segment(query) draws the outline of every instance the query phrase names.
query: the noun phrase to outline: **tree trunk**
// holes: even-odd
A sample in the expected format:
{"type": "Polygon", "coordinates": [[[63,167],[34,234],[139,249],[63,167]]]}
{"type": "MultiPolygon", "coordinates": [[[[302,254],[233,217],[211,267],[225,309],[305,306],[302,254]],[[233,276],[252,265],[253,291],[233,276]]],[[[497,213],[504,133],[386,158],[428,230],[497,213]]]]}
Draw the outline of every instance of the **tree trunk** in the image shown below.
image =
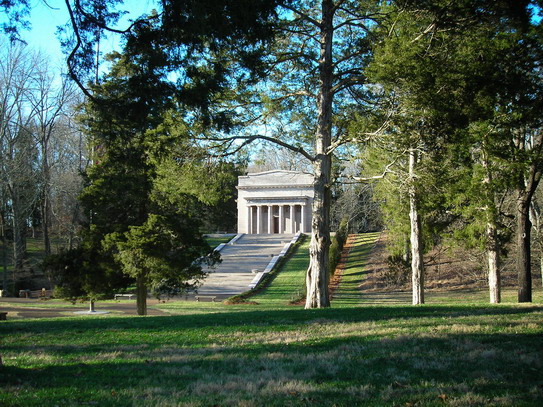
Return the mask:
{"type": "Polygon", "coordinates": [[[18,200],[12,200],[13,206],[13,216],[12,220],[13,232],[13,248],[14,274],[23,270],[24,265],[24,261],[26,254],[26,232],[24,224],[24,219],[22,219],[21,211],[19,207],[18,200]]]}
{"type": "Polygon", "coordinates": [[[489,222],[487,225],[487,250],[488,272],[488,279],[489,287],[490,303],[501,303],[501,281],[499,268],[500,266],[499,247],[497,237],[497,230],[494,223],[489,222]]]}
{"type": "Polygon", "coordinates": [[[539,250],[540,274],[541,280],[543,284],[543,234],[542,215],[541,208],[534,201],[533,197],[530,206],[530,220],[533,228],[533,232],[535,235],[535,241],[537,242],[539,250]]]}
{"type": "Polygon", "coordinates": [[[424,304],[424,268],[422,242],[422,234],[420,218],[418,211],[418,206],[415,182],[415,167],[417,160],[417,152],[411,148],[409,155],[409,193],[410,215],[410,226],[411,232],[410,237],[411,253],[412,287],[412,301],[413,305],[424,304]]]}
{"type": "Polygon", "coordinates": [[[9,294],[8,293],[7,278],[8,273],[7,258],[7,240],[5,236],[4,231],[2,231],[2,258],[3,274],[2,287],[4,291],[5,295],[9,294]]]}
{"type": "Polygon", "coordinates": [[[517,184],[517,251],[518,297],[518,302],[532,302],[532,284],[531,261],[531,223],[529,214],[533,196],[543,175],[543,132],[538,131],[533,136],[528,144],[525,132],[518,132],[516,143],[518,149],[528,151],[531,155],[527,172],[519,172],[517,184]]]}
{"type": "Polygon", "coordinates": [[[137,277],[136,285],[137,284],[136,292],[137,304],[137,311],[138,315],[147,315],[147,288],[146,281],[145,277],[141,275],[137,277]]]}
{"type": "MultiPolygon", "coordinates": [[[[42,155],[42,178],[43,182],[42,199],[42,205],[41,209],[42,217],[42,229],[45,255],[48,256],[51,254],[51,248],[49,227],[51,223],[50,193],[50,181],[51,183],[50,169],[48,157],[48,150],[49,136],[43,136],[41,149],[42,155]]],[[[44,134],[47,130],[43,130],[44,134]]]]}
{"type": "Polygon", "coordinates": [[[517,251],[518,249],[517,258],[518,288],[518,302],[532,302],[532,286],[531,257],[530,245],[531,239],[531,223],[529,217],[529,201],[526,197],[525,191],[519,191],[517,201],[517,251]]]}
{"type": "Polygon", "coordinates": [[[48,257],[51,253],[51,248],[49,228],[50,220],[50,204],[49,199],[48,192],[44,191],[44,194],[42,206],[42,229],[44,248],[44,254],[48,257]]]}
{"type": "Polygon", "coordinates": [[[306,282],[307,293],[305,309],[315,308],[330,307],[328,288],[329,277],[328,262],[330,241],[329,222],[330,200],[331,156],[329,149],[331,144],[332,120],[332,104],[333,100],[332,85],[333,72],[332,57],[333,17],[333,2],[329,0],[323,0],[321,4],[322,8],[322,17],[320,31],[319,85],[317,103],[318,118],[315,141],[315,147],[316,157],[314,162],[315,180],[314,189],[315,193],[312,214],[312,231],[310,247],[310,263],[307,271],[306,282]]]}
{"type": "Polygon", "coordinates": [[[486,203],[485,218],[486,216],[486,250],[488,270],[488,278],[490,303],[501,303],[501,291],[500,262],[498,233],[497,222],[497,213],[493,188],[492,183],[493,178],[487,152],[486,139],[483,145],[483,152],[482,163],[485,171],[485,175],[483,180],[486,203]]]}

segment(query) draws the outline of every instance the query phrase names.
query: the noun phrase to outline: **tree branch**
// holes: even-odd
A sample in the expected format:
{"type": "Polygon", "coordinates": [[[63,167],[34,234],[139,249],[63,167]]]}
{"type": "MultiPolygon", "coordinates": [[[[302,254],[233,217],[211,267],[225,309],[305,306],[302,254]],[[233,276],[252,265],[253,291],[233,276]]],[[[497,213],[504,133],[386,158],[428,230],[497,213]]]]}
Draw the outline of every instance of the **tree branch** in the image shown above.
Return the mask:
{"type": "Polygon", "coordinates": [[[393,161],[386,165],[382,173],[379,175],[374,176],[370,177],[364,177],[348,176],[347,178],[357,182],[360,183],[368,182],[377,180],[385,178],[385,177],[388,173],[392,173],[391,168],[402,156],[404,154],[408,151],[406,150],[405,150],[394,159],[393,161]]]}
{"type": "Polygon", "coordinates": [[[318,21],[314,19],[307,14],[302,12],[287,4],[283,3],[282,2],[281,7],[291,11],[299,16],[303,19],[312,24],[320,29],[321,29],[321,23],[318,21]]]}
{"type": "MultiPolygon", "coordinates": [[[[270,142],[300,154],[309,160],[313,162],[316,158],[310,154],[306,151],[300,146],[294,146],[281,140],[272,137],[261,135],[252,135],[250,136],[234,136],[226,138],[215,137],[206,137],[202,140],[210,141],[214,141],[221,142],[224,144],[228,143],[230,146],[234,142],[238,140],[244,140],[241,146],[236,147],[235,152],[239,151],[243,147],[251,143],[256,140],[262,140],[270,142]]],[[[234,154],[231,152],[222,156],[234,154]]]]}
{"type": "Polygon", "coordinates": [[[70,54],[67,59],[68,73],[70,77],[77,85],[88,98],[95,102],[96,102],[96,99],[91,93],[81,82],[74,70],[74,59],[77,52],[81,46],[82,42],[81,38],[73,10],[69,0],[64,0],[67,7],[69,14],[73,30],[76,37],[76,43],[70,54]]]}

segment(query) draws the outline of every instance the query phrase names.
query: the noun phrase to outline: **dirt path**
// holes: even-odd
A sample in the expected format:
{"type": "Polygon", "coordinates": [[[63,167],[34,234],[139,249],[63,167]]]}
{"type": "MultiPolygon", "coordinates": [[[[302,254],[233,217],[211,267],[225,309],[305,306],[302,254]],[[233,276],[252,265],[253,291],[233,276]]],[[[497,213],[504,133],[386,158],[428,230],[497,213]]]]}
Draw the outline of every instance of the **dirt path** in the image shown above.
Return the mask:
{"type": "MultiPolygon", "coordinates": [[[[10,319],[46,318],[65,317],[71,317],[75,316],[74,312],[88,310],[88,305],[84,303],[77,307],[67,304],[66,307],[58,306],[52,307],[45,301],[38,299],[10,298],[0,298],[0,311],[8,311],[7,318],[10,319]]],[[[120,301],[113,303],[110,302],[106,303],[97,302],[95,307],[96,311],[106,311],[112,314],[127,315],[137,315],[135,301],[120,301]]],[[[152,308],[159,303],[156,299],[148,299],[148,315],[169,315],[158,309],[152,308]]]]}

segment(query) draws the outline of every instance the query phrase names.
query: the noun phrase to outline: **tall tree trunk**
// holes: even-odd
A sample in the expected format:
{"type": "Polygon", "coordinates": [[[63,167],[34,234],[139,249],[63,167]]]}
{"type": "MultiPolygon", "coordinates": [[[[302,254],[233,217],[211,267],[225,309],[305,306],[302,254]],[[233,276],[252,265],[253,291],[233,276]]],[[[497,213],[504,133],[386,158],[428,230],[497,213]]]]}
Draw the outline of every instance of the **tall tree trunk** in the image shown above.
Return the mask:
{"type": "MultiPolygon", "coordinates": [[[[2,231],[2,260],[3,272],[2,287],[4,291],[5,295],[9,294],[8,293],[7,278],[8,271],[7,260],[7,240],[3,229],[2,231]]],[[[4,223],[2,221],[2,228],[4,227],[4,223]]]]}
{"type": "Polygon", "coordinates": [[[328,289],[329,276],[328,263],[330,240],[329,223],[330,199],[331,164],[331,154],[329,150],[331,143],[332,121],[332,104],[333,100],[332,85],[333,73],[332,54],[333,20],[334,10],[332,0],[322,0],[322,17],[320,31],[319,88],[317,103],[318,118],[315,145],[316,157],[314,162],[315,180],[314,188],[315,192],[312,215],[312,233],[310,247],[310,263],[307,271],[306,282],[307,293],[305,309],[329,307],[330,303],[328,289]]]}
{"type": "Polygon", "coordinates": [[[533,198],[530,207],[530,220],[533,228],[533,232],[535,236],[535,240],[537,243],[539,250],[540,273],[542,284],[543,282],[543,231],[542,216],[543,214],[539,205],[535,201],[533,198]]]}
{"type": "Polygon", "coordinates": [[[409,153],[409,193],[410,215],[410,226],[411,232],[410,236],[411,252],[412,287],[412,301],[413,305],[424,304],[424,270],[422,240],[422,230],[418,208],[417,195],[415,183],[415,168],[417,160],[417,152],[412,148],[409,153]]]}
{"type": "Polygon", "coordinates": [[[22,271],[24,267],[24,261],[26,254],[26,233],[25,222],[22,215],[19,207],[19,203],[17,199],[12,199],[13,211],[12,225],[13,229],[13,251],[14,271],[14,275],[18,272],[22,271]]]}
{"type": "Polygon", "coordinates": [[[543,243],[540,248],[540,270],[541,282],[543,286],[543,243]]]}
{"type": "Polygon", "coordinates": [[[44,249],[44,254],[48,257],[51,253],[51,247],[49,227],[50,223],[50,203],[48,193],[44,193],[42,205],[42,229],[44,249]]]}
{"type": "Polygon", "coordinates": [[[487,152],[486,139],[483,145],[483,153],[482,162],[485,172],[485,176],[483,180],[484,190],[486,201],[485,209],[486,225],[486,251],[488,270],[488,278],[490,303],[501,303],[501,289],[500,264],[498,231],[496,218],[497,214],[495,199],[492,183],[492,173],[487,152]]]}
{"type": "Polygon", "coordinates": [[[138,315],[147,315],[147,288],[145,276],[139,275],[136,280],[136,286],[137,286],[136,290],[137,311],[138,315]]]}
{"type": "Polygon", "coordinates": [[[501,280],[499,268],[500,267],[499,246],[497,236],[497,229],[495,223],[491,222],[488,222],[486,231],[487,235],[487,246],[488,278],[489,287],[490,303],[501,303],[501,280]]]}
{"type": "Polygon", "coordinates": [[[49,227],[51,223],[50,193],[50,183],[51,179],[50,174],[50,170],[48,160],[48,151],[46,143],[42,148],[42,152],[43,158],[42,157],[43,187],[42,206],[41,210],[42,214],[42,229],[44,245],[44,251],[46,256],[50,256],[51,252],[50,231],[49,227]]]}
{"type": "Polygon", "coordinates": [[[534,134],[528,143],[525,132],[519,132],[517,135],[516,145],[519,150],[528,152],[530,156],[528,171],[519,173],[517,183],[517,255],[518,291],[518,302],[532,302],[532,284],[531,261],[531,232],[530,209],[533,196],[543,175],[543,132],[539,131],[534,134]]]}
{"type": "Polygon", "coordinates": [[[531,252],[530,248],[531,236],[531,223],[529,217],[529,205],[530,201],[527,198],[524,190],[518,190],[517,207],[517,257],[518,287],[518,302],[532,302],[532,284],[531,261],[531,252]]]}

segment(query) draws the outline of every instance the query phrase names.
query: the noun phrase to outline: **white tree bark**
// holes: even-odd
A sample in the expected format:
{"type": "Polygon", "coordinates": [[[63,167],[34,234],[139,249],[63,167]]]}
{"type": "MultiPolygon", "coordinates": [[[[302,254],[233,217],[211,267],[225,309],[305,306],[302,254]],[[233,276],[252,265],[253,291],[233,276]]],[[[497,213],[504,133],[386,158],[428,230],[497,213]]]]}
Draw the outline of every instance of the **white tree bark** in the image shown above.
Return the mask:
{"type": "Polygon", "coordinates": [[[415,168],[417,161],[417,152],[414,148],[409,151],[409,186],[410,222],[411,263],[412,277],[412,301],[413,305],[424,304],[424,266],[423,259],[422,236],[420,217],[418,211],[417,194],[415,184],[415,168]]]}
{"type": "Polygon", "coordinates": [[[490,303],[496,304],[501,302],[501,281],[499,269],[500,265],[499,249],[497,239],[497,231],[495,225],[489,222],[487,225],[487,236],[488,240],[487,247],[488,279],[489,287],[490,303]]]}
{"type": "Polygon", "coordinates": [[[485,176],[483,180],[486,198],[485,206],[486,224],[486,252],[488,271],[488,278],[490,303],[501,303],[501,291],[500,262],[498,234],[497,221],[496,217],[497,213],[494,193],[492,189],[492,175],[486,149],[486,141],[483,146],[482,164],[485,171],[485,176]]]}

